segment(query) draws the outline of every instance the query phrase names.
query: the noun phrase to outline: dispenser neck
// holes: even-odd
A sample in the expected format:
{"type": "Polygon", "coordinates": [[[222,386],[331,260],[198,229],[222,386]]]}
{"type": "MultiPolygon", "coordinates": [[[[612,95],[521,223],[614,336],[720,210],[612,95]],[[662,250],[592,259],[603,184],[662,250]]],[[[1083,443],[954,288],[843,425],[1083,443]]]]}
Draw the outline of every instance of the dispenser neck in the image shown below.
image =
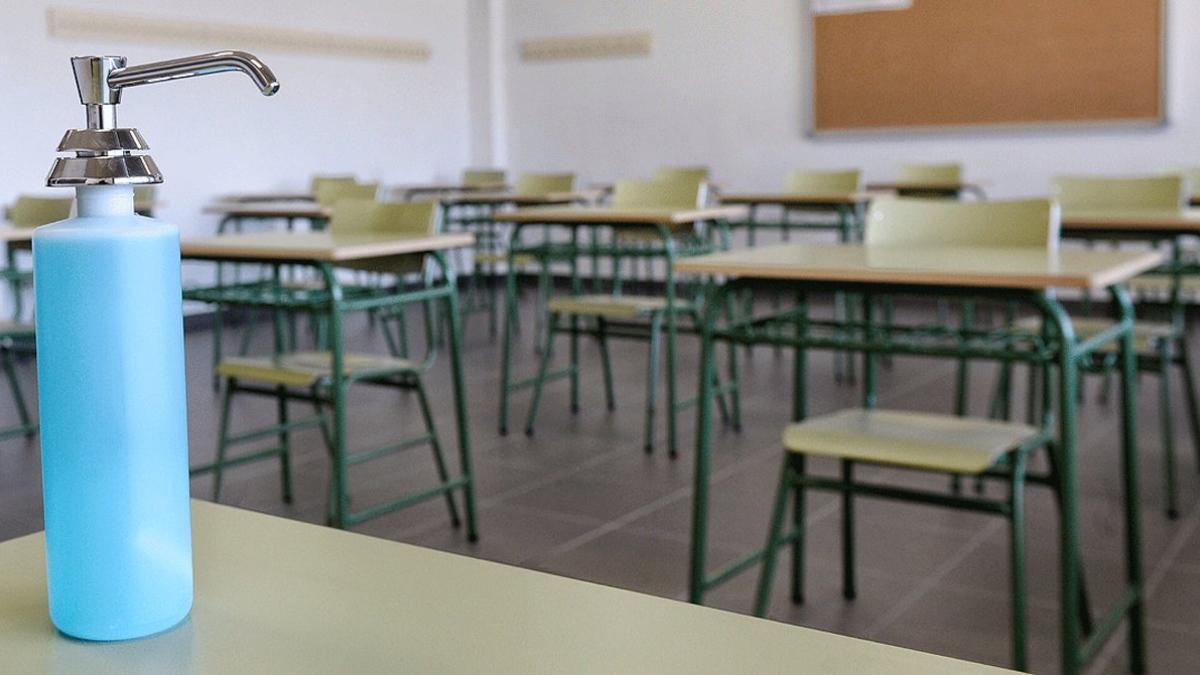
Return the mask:
{"type": "Polygon", "coordinates": [[[134,215],[134,194],[132,185],[94,185],[76,187],[77,211],[77,217],[103,217],[129,215],[134,215]]]}

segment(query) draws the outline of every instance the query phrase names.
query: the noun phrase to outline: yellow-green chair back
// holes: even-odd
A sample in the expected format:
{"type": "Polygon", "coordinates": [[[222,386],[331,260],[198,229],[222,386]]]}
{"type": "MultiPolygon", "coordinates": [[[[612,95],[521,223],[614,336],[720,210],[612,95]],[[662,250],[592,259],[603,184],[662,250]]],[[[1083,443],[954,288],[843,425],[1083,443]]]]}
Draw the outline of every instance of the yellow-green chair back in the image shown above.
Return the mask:
{"type": "Polygon", "coordinates": [[[1184,176],[1187,186],[1189,199],[1196,196],[1200,196],[1200,167],[1181,170],[1181,174],[1184,176]]]}
{"type": "Polygon", "coordinates": [[[904,164],[899,167],[896,176],[896,183],[916,185],[942,185],[957,184],[962,181],[963,168],[961,164],[953,163],[943,164],[904,164]]]}
{"type": "Polygon", "coordinates": [[[874,201],[868,211],[864,240],[868,245],[889,246],[967,246],[1056,248],[1059,236],[1059,208],[1049,199],[979,202],[967,202],[898,198],[882,198],[874,201]]]}
{"type": "Polygon", "coordinates": [[[354,175],[315,175],[310,180],[310,194],[316,195],[321,185],[329,183],[354,184],[358,182],[354,175]]]}
{"type": "Polygon", "coordinates": [[[623,180],[615,182],[612,199],[613,208],[638,208],[693,209],[704,203],[705,183],[682,180],[623,180]]]}
{"type": "Polygon", "coordinates": [[[1070,176],[1058,177],[1053,181],[1052,194],[1065,209],[1080,210],[1129,209],[1178,209],[1183,206],[1187,197],[1186,181],[1182,175],[1163,175],[1165,176],[1123,178],[1070,176]]]}
{"type": "Polygon", "coordinates": [[[462,174],[462,185],[477,187],[480,186],[502,186],[506,181],[506,174],[504,170],[490,169],[465,169],[462,174]]]}
{"type": "Polygon", "coordinates": [[[23,195],[18,197],[15,203],[8,209],[7,218],[15,227],[24,228],[31,228],[55,222],[69,218],[74,200],[70,197],[42,197],[23,195]]]}
{"type": "Polygon", "coordinates": [[[791,170],[786,174],[784,189],[788,194],[821,196],[828,195],[848,195],[856,193],[859,189],[861,171],[855,170],[825,171],[791,170]]]}
{"type": "Polygon", "coordinates": [[[693,166],[691,167],[660,167],[656,173],[654,179],[661,181],[676,181],[698,183],[710,181],[710,171],[708,167],[700,166],[693,166]]]}
{"type": "Polygon", "coordinates": [[[516,183],[515,190],[518,195],[544,195],[554,193],[564,193],[573,191],[575,182],[575,173],[563,173],[531,174],[527,173],[519,176],[516,183]]]}
{"type": "MultiPolygon", "coordinates": [[[[368,234],[393,234],[417,237],[433,235],[438,231],[440,210],[434,201],[406,202],[378,202],[371,199],[358,199],[348,198],[339,200],[333,206],[329,229],[334,238],[368,234]]],[[[357,269],[402,274],[418,272],[424,268],[425,254],[406,254],[385,259],[345,265],[357,269]]]]}
{"type": "Polygon", "coordinates": [[[327,207],[333,207],[342,200],[374,200],[378,190],[378,183],[363,183],[340,181],[324,181],[318,184],[314,197],[318,204],[327,207]]]}

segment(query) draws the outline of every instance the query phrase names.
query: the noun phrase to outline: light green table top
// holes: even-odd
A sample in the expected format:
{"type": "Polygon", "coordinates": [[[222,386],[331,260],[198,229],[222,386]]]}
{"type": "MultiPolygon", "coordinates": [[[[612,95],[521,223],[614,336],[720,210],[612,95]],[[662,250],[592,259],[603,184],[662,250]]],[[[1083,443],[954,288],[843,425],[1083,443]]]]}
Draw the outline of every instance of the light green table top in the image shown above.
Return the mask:
{"type": "Polygon", "coordinates": [[[0,671],[14,673],[346,672],[493,673],[581,672],[862,673],[917,674],[1006,672],[995,668],[682,603],[542,573],[201,502],[193,502],[196,601],[189,619],[170,631],[151,638],[121,643],[82,643],[57,634],[47,616],[43,540],[40,533],[0,544],[0,671]]]}

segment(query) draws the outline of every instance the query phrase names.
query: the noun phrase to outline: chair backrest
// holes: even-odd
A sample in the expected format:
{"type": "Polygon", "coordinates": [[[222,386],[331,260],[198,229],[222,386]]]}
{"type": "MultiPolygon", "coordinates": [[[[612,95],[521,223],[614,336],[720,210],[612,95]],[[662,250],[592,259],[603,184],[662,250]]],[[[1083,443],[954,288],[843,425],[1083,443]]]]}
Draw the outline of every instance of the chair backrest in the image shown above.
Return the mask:
{"type": "Polygon", "coordinates": [[[358,183],[354,181],[323,181],[318,183],[314,196],[316,203],[326,207],[332,207],[342,200],[374,200],[378,189],[378,183],[358,183]]]}
{"type": "Polygon", "coordinates": [[[24,228],[31,228],[55,222],[69,218],[74,200],[70,197],[43,197],[20,195],[7,212],[7,218],[15,227],[24,228]]]}
{"type": "Polygon", "coordinates": [[[661,181],[686,181],[694,183],[706,182],[710,180],[710,171],[708,167],[702,166],[686,166],[676,167],[664,166],[657,169],[654,179],[661,181]]]}
{"type": "Polygon", "coordinates": [[[1051,193],[1065,209],[1178,209],[1182,207],[1187,197],[1186,181],[1182,175],[1166,175],[1150,177],[1099,177],[1065,176],[1054,179],[1051,193]]]}
{"type": "Polygon", "coordinates": [[[135,185],[133,189],[135,204],[151,204],[155,201],[157,190],[157,185],[135,185]]]}
{"type": "Polygon", "coordinates": [[[613,208],[654,208],[693,209],[705,202],[706,183],[687,180],[620,180],[615,183],[612,198],[613,208]]]}
{"type": "Polygon", "coordinates": [[[520,195],[544,195],[552,193],[563,193],[573,191],[575,182],[575,174],[571,173],[526,173],[518,177],[515,188],[516,193],[520,195]]]}
{"type": "Polygon", "coordinates": [[[1059,237],[1060,215],[1058,206],[1049,199],[979,202],[968,202],[899,198],[882,198],[874,201],[868,211],[864,240],[868,245],[899,246],[929,245],[1056,248],[1059,237]]]}
{"type": "Polygon", "coordinates": [[[461,180],[463,185],[470,186],[499,186],[504,184],[506,180],[506,175],[505,171],[496,169],[465,169],[462,174],[461,180]]]}
{"type": "Polygon", "coordinates": [[[895,182],[916,185],[943,185],[960,183],[962,179],[963,169],[961,164],[955,163],[947,163],[943,164],[904,164],[898,168],[895,182]]]}
{"type": "Polygon", "coordinates": [[[1200,167],[1184,169],[1180,172],[1185,178],[1189,198],[1193,197],[1200,196],[1200,167]]]}
{"type": "Polygon", "coordinates": [[[855,193],[859,190],[860,170],[825,171],[792,170],[786,175],[784,189],[788,194],[805,195],[847,195],[855,193]]]}
{"type": "Polygon", "coordinates": [[[357,183],[356,176],[346,174],[344,175],[314,175],[310,180],[310,194],[316,195],[321,185],[328,183],[333,183],[352,184],[357,183]]]}
{"type": "MultiPolygon", "coordinates": [[[[428,236],[438,232],[440,211],[435,201],[405,202],[378,202],[371,199],[358,199],[348,198],[337,201],[332,208],[329,230],[333,236],[361,234],[396,234],[414,236],[428,236]]],[[[405,274],[423,271],[425,254],[408,254],[385,259],[344,265],[351,268],[399,274],[405,274]]]]}

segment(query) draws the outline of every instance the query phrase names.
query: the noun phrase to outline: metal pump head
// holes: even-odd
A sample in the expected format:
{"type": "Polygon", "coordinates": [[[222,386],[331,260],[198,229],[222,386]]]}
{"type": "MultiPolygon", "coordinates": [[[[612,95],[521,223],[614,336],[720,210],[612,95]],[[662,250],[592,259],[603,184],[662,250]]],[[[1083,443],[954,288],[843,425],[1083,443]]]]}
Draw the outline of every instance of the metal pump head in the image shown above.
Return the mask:
{"type": "Polygon", "coordinates": [[[57,151],[76,155],[56,158],[47,179],[48,186],[143,184],[162,183],[162,176],[152,158],[143,152],[149,148],[137,129],[116,127],[116,108],[124,88],[229,71],[246,72],[266,97],[275,94],[280,87],[272,71],[255,56],[241,51],[222,51],[128,67],[124,56],[84,56],[71,59],[80,98],[87,110],[87,128],[66,131],[57,151]]]}

